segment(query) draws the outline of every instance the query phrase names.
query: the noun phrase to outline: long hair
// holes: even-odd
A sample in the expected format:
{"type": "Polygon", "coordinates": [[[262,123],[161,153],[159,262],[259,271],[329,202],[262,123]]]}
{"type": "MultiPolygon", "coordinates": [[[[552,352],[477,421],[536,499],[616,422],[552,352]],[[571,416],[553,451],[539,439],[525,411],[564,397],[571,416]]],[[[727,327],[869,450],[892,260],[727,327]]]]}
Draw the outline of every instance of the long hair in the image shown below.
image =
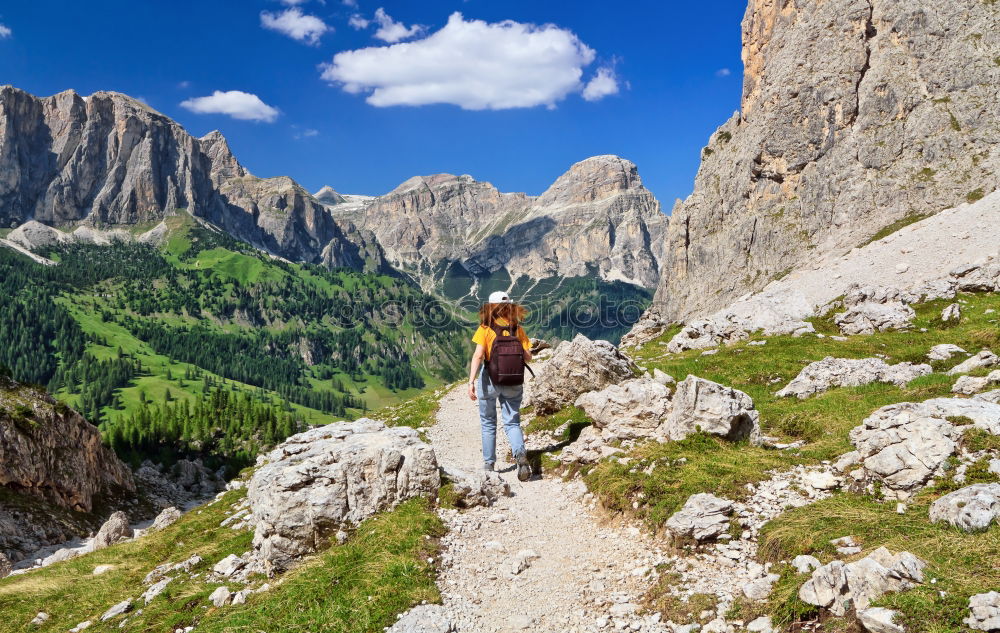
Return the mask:
{"type": "Polygon", "coordinates": [[[499,318],[506,320],[508,324],[516,326],[524,319],[527,313],[523,307],[515,303],[484,303],[479,310],[479,317],[481,326],[490,327],[499,318]]]}

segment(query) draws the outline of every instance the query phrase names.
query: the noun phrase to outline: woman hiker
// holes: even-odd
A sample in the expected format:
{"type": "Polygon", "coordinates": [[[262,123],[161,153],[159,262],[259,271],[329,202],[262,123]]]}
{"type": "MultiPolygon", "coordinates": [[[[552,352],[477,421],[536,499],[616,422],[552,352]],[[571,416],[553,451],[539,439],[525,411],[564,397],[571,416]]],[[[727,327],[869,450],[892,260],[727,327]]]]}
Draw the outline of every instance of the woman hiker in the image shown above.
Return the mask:
{"type": "Polygon", "coordinates": [[[497,402],[499,400],[503,424],[517,467],[517,476],[520,481],[527,481],[531,476],[531,468],[528,460],[520,423],[520,409],[523,393],[523,367],[531,358],[529,339],[520,325],[526,313],[523,307],[512,302],[506,292],[493,292],[479,311],[480,325],[471,340],[477,345],[471,361],[468,385],[470,400],[478,400],[481,426],[484,467],[485,471],[493,471],[496,458],[497,402]],[[514,359],[500,358],[501,346],[509,358],[509,350],[513,347],[521,356],[516,369],[506,369],[499,379],[491,378],[490,364],[491,352],[497,351],[498,359],[494,366],[494,377],[497,373],[496,364],[512,368],[514,359]],[[514,371],[520,371],[520,381],[516,376],[508,377],[514,371]],[[516,349],[515,339],[519,341],[521,349],[516,349]],[[519,384],[493,384],[515,382],[519,384]]]}

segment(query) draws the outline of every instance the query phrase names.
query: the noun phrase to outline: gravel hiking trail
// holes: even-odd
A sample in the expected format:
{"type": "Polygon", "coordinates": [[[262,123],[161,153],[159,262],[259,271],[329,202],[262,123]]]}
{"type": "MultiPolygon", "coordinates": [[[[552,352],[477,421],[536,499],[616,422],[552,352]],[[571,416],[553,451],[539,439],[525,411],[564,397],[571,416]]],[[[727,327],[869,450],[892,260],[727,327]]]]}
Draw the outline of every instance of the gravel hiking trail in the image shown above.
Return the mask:
{"type": "MultiPolygon", "coordinates": [[[[635,631],[662,631],[658,616],[637,616],[640,598],[655,580],[654,564],[664,559],[648,536],[635,527],[608,523],[593,510],[594,502],[580,481],[565,483],[560,476],[546,471],[526,482],[519,482],[503,430],[498,431],[497,469],[510,485],[512,497],[502,498],[491,507],[440,511],[450,530],[445,539],[439,584],[448,616],[459,633],[480,633],[530,630],[539,633],[564,633],[597,631],[612,627],[635,631]]],[[[467,470],[482,468],[480,424],[477,404],[469,399],[464,383],[447,393],[441,400],[436,423],[427,431],[440,464],[467,470]]]]}

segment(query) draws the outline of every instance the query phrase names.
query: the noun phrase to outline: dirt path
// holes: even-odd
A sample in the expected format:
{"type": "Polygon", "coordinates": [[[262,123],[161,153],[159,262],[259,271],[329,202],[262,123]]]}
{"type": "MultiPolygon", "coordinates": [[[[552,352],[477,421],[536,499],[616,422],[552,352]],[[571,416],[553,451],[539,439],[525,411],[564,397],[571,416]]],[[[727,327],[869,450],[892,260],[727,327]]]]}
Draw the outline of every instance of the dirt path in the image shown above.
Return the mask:
{"type": "MultiPolygon", "coordinates": [[[[664,631],[655,617],[633,615],[643,592],[654,582],[653,566],[665,558],[636,527],[602,525],[581,482],[567,483],[549,472],[524,483],[518,481],[503,432],[499,432],[497,467],[510,485],[514,496],[500,500],[491,508],[441,512],[450,527],[440,584],[448,614],[459,633],[509,632],[528,629],[540,633],[563,633],[605,630],[664,631]],[[511,570],[523,550],[531,550],[539,557],[517,575],[511,570]]],[[[428,430],[440,464],[466,469],[481,468],[481,444],[477,405],[468,398],[464,384],[443,396],[436,424],[428,430]]]]}

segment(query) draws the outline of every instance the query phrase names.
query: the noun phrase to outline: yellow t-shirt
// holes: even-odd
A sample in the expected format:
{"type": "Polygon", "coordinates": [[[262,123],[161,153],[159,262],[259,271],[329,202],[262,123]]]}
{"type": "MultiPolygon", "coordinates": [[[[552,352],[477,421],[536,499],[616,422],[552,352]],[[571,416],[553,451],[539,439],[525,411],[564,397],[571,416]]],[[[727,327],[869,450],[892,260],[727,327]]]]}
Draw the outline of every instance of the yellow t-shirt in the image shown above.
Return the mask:
{"type": "MultiPolygon", "coordinates": [[[[485,351],[485,360],[489,361],[489,356],[492,345],[496,337],[496,333],[487,326],[480,325],[472,338],[473,343],[484,345],[485,351]]],[[[531,346],[530,341],[523,328],[519,325],[517,329],[516,334],[525,350],[530,350],[531,346]]],[[[495,326],[502,327],[509,324],[505,319],[497,319],[495,326]]],[[[505,329],[503,334],[507,335],[508,333],[505,329]]]]}

